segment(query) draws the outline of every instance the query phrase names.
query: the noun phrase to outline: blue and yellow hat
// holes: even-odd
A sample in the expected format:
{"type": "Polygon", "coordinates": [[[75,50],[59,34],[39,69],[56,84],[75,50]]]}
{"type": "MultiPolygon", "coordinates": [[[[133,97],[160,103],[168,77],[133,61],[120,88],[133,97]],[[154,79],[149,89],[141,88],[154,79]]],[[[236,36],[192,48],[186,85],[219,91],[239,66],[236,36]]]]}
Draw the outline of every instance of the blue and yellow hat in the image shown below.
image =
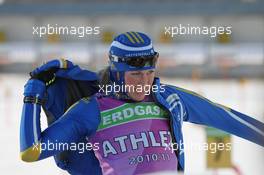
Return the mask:
{"type": "Polygon", "coordinates": [[[158,56],[158,53],[154,51],[153,45],[151,40],[146,34],[138,32],[126,32],[115,37],[111,45],[109,53],[109,61],[110,69],[112,72],[119,71],[117,72],[129,71],[140,70],[155,69],[158,56]]]}

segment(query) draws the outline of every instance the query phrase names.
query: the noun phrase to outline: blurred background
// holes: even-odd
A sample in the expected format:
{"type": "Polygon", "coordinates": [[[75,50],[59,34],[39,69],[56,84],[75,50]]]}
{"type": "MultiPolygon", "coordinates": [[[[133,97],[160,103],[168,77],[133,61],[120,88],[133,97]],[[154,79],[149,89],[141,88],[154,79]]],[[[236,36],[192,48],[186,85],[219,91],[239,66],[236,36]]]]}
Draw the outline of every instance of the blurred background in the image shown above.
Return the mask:
{"type": "MultiPolygon", "coordinates": [[[[0,124],[1,128],[0,139],[1,143],[0,150],[0,168],[1,174],[39,174],[68,174],[57,168],[52,158],[29,164],[21,161],[19,157],[19,125],[22,108],[23,86],[29,77],[28,73],[37,66],[48,60],[56,58],[65,58],[70,60],[84,68],[96,71],[106,66],[109,46],[114,36],[127,31],[139,31],[144,32],[151,36],[156,50],[160,53],[158,73],[164,83],[168,83],[197,92],[215,102],[225,105],[249,115],[259,120],[264,121],[264,25],[264,0],[147,0],[143,2],[139,0],[99,0],[95,2],[91,0],[48,0],[44,1],[36,0],[0,0],[0,124]],[[179,24],[187,26],[231,26],[231,34],[223,33],[216,36],[192,34],[172,36],[165,34],[165,27],[172,26],[179,26],[179,24]],[[40,37],[34,29],[49,25],[55,27],[71,27],[75,28],[88,26],[99,31],[97,34],[93,31],[83,37],[77,34],[47,34],[40,37]]],[[[197,125],[184,123],[184,135],[186,150],[186,175],[262,175],[264,171],[264,148],[234,136],[197,125]],[[211,154],[202,149],[193,148],[196,144],[201,147],[205,143],[217,142],[232,143],[231,151],[226,150],[211,154]]],[[[42,115],[42,130],[46,127],[45,115],[42,115]]]]}

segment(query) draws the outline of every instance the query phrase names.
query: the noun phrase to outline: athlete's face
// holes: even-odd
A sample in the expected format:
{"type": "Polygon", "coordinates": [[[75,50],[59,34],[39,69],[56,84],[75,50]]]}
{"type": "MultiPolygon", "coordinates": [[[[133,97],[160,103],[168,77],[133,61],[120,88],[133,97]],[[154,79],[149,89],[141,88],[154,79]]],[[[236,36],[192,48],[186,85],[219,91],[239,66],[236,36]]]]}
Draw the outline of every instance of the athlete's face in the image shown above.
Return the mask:
{"type": "Polygon", "coordinates": [[[131,97],[133,100],[138,101],[142,101],[147,93],[148,95],[154,80],[155,72],[152,68],[151,70],[135,71],[129,71],[125,72],[125,83],[127,92],[130,98],[131,97]],[[132,88],[133,87],[135,88],[132,88]]]}

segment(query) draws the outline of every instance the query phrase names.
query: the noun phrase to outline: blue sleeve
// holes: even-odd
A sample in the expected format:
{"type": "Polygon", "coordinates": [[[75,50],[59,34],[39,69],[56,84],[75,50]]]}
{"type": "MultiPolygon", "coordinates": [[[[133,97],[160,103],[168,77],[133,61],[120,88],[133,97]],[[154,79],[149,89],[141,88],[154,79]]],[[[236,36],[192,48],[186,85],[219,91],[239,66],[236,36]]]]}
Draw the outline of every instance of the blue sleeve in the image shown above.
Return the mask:
{"type": "Polygon", "coordinates": [[[253,118],[234,110],[219,104],[214,103],[196,93],[179,88],[176,88],[176,90],[184,104],[187,114],[184,119],[184,121],[211,126],[223,130],[227,132],[243,138],[260,145],[264,147],[264,124],[261,122],[253,118]]]}
{"type": "MultiPolygon", "coordinates": [[[[62,117],[51,125],[45,130],[41,133],[40,122],[40,115],[41,107],[39,104],[25,103],[24,102],[22,116],[20,126],[20,149],[21,159],[28,162],[37,161],[56,154],[65,150],[70,148],[66,146],[61,146],[54,149],[48,149],[47,146],[51,144],[69,144],[77,142],[84,137],[92,134],[95,132],[100,121],[99,114],[100,116],[98,105],[95,98],[88,99],[84,98],[71,106],[62,117]]],[[[33,89],[36,87],[40,87],[41,81],[34,81],[27,83],[25,89],[33,89]]],[[[41,97],[41,93],[35,93],[27,94],[27,90],[25,91],[24,95],[33,95],[41,97]]]]}

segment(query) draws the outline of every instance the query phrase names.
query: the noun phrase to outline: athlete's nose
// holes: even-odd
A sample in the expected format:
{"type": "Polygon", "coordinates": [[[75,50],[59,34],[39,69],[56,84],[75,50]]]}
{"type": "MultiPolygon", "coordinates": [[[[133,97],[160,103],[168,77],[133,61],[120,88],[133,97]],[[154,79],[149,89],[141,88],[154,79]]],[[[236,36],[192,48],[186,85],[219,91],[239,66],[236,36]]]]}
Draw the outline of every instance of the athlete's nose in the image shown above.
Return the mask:
{"type": "Polygon", "coordinates": [[[142,72],[141,79],[142,80],[141,84],[145,86],[146,85],[148,85],[148,81],[149,77],[147,73],[148,72],[142,72]]]}

